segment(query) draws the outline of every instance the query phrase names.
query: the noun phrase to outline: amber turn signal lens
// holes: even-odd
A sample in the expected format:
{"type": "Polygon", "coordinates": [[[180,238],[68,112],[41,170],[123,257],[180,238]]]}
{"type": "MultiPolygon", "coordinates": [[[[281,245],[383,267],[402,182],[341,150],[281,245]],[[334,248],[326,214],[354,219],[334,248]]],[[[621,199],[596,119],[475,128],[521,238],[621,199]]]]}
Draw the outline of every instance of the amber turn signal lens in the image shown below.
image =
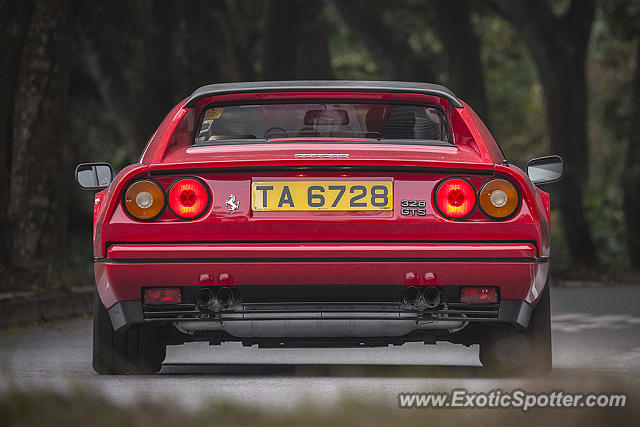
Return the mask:
{"type": "Polygon", "coordinates": [[[518,192],[514,185],[508,181],[503,179],[494,179],[486,183],[480,190],[479,195],[480,206],[484,214],[492,218],[499,219],[503,219],[508,217],[514,213],[518,206],[520,201],[518,192]]]}
{"type": "Polygon", "coordinates": [[[134,182],[127,189],[124,198],[124,207],[127,213],[135,219],[142,221],[149,221],[154,219],[162,213],[165,205],[165,197],[163,188],[159,184],[154,181],[145,179],[134,182]]]}

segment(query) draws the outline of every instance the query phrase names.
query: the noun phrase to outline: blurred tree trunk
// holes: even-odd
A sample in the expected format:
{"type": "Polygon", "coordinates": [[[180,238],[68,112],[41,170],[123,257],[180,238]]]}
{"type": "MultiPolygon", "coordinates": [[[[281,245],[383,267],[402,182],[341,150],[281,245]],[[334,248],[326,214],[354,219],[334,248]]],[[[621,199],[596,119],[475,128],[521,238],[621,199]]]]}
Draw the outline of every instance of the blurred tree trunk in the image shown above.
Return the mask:
{"type": "Polygon", "coordinates": [[[0,264],[9,263],[11,250],[10,233],[8,211],[10,196],[13,142],[15,107],[15,90],[19,72],[18,65],[34,5],[34,1],[25,1],[17,2],[9,0],[1,0],[0,5],[0,51],[4,55],[0,64],[0,264]]]}
{"type": "Polygon", "coordinates": [[[471,22],[471,6],[469,0],[460,0],[455,2],[436,0],[432,3],[437,13],[437,20],[440,38],[444,47],[444,54],[447,60],[447,68],[449,79],[447,86],[458,96],[468,103],[488,126],[488,105],[484,74],[484,69],[481,59],[481,50],[479,40],[473,29],[471,22]]]}
{"type": "Polygon", "coordinates": [[[262,78],[266,80],[317,79],[330,79],[332,75],[329,51],[329,38],[328,31],[329,27],[325,14],[326,3],[321,0],[310,1],[294,0],[271,0],[266,3],[265,22],[263,35],[262,78]]]}
{"type": "MultiPolygon", "coordinates": [[[[254,81],[259,79],[255,64],[255,52],[262,39],[262,27],[255,23],[265,16],[266,4],[250,1],[227,0],[216,3],[217,7],[214,11],[214,23],[219,27],[224,47],[224,58],[217,64],[217,68],[225,69],[219,65],[227,64],[226,78],[219,81],[254,81]]],[[[202,35],[204,39],[209,34],[211,23],[203,25],[202,35]]],[[[220,44],[213,39],[209,51],[216,49],[220,44]]],[[[216,81],[209,78],[208,84],[216,81]]]]}
{"type": "Polygon", "coordinates": [[[633,79],[632,108],[630,120],[627,154],[625,161],[625,166],[623,174],[624,210],[627,235],[628,253],[631,265],[636,269],[640,269],[640,39],[637,44],[635,63],[635,69],[633,79]]]}
{"type": "Polygon", "coordinates": [[[300,11],[302,6],[298,0],[269,0],[266,9],[265,26],[263,40],[263,66],[262,75],[264,80],[290,80],[296,78],[297,50],[299,36],[298,32],[301,16],[300,11]]]}
{"type": "Polygon", "coordinates": [[[67,151],[64,125],[70,67],[71,26],[73,7],[72,0],[39,0],[35,3],[18,61],[19,75],[16,82],[14,106],[9,211],[9,222],[12,234],[11,245],[11,261],[13,265],[33,267],[39,263],[48,261],[62,248],[65,231],[66,197],[62,190],[64,182],[71,178],[68,172],[70,167],[65,160],[67,151]]]}
{"type": "Polygon", "coordinates": [[[256,74],[249,53],[254,34],[259,34],[259,27],[241,10],[242,2],[223,1],[215,2],[195,2],[138,0],[134,2],[120,0],[116,3],[84,2],[78,27],[82,57],[100,95],[114,119],[114,123],[127,149],[127,161],[132,162],[138,159],[148,139],[170,109],[199,86],[220,81],[255,80],[256,74]]]}
{"type": "MultiPolygon", "coordinates": [[[[81,4],[80,17],[77,30],[80,50],[80,58],[84,59],[88,73],[95,82],[95,86],[107,109],[113,117],[113,122],[121,138],[121,142],[126,148],[127,162],[132,162],[138,159],[146,141],[145,124],[141,121],[142,111],[149,101],[137,99],[142,87],[147,87],[143,81],[147,74],[154,74],[163,72],[148,66],[144,67],[145,72],[141,73],[134,67],[149,56],[131,48],[132,39],[145,49],[146,45],[141,22],[135,18],[141,13],[145,13],[143,2],[118,1],[110,4],[99,2],[87,2],[81,4]],[[134,26],[131,21],[136,21],[134,26]]],[[[155,90],[147,98],[155,99],[155,90]]],[[[149,49],[159,48],[152,44],[149,49]]],[[[114,140],[114,146],[119,144],[114,140]]]]}
{"type": "Polygon", "coordinates": [[[129,89],[117,68],[107,66],[108,61],[104,54],[106,50],[100,43],[99,39],[92,39],[81,31],[79,35],[79,42],[81,46],[81,55],[84,59],[88,71],[95,83],[99,93],[105,105],[114,118],[114,123],[126,148],[127,160],[134,161],[140,154],[143,145],[139,140],[139,132],[136,128],[136,119],[130,115],[129,89]]]}
{"type": "Polygon", "coordinates": [[[297,61],[296,68],[297,74],[296,78],[303,79],[332,79],[331,62],[329,48],[329,24],[326,15],[326,5],[325,1],[316,0],[314,1],[306,1],[301,3],[300,19],[303,24],[299,30],[299,41],[297,49],[297,61]]]}
{"type": "MultiPolygon", "coordinates": [[[[257,79],[257,74],[251,62],[251,57],[245,53],[250,50],[250,46],[243,46],[240,41],[238,36],[238,32],[244,33],[241,35],[248,36],[245,31],[235,29],[233,21],[234,17],[234,13],[230,10],[230,0],[219,2],[218,7],[213,12],[213,21],[221,35],[224,47],[224,55],[218,55],[216,64],[210,64],[209,69],[225,71],[218,65],[222,63],[227,63],[227,68],[226,79],[220,81],[229,81],[233,82],[244,81],[251,81],[257,79]]],[[[197,35],[206,52],[217,52],[218,41],[210,37],[211,22],[204,17],[202,13],[199,13],[200,19],[199,31],[197,35]]],[[[212,83],[218,80],[209,75],[202,85],[212,83]]],[[[207,55],[202,59],[205,61],[213,59],[213,55],[207,55]]]]}
{"type": "Polygon", "coordinates": [[[564,14],[559,16],[554,13],[546,2],[535,2],[527,0],[489,0],[512,24],[521,35],[532,55],[540,77],[546,109],[546,119],[549,131],[552,152],[562,156],[566,166],[564,178],[557,186],[558,202],[562,215],[564,231],[574,264],[591,267],[598,262],[597,255],[588,224],[583,199],[583,190],[588,174],[587,108],[586,57],[592,25],[595,15],[595,0],[572,0],[564,14]]]}
{"type": "Polygon", "coordinates": [[[438,62],[433,60],[433,52],[415,52],[407,41],[398,36],[398,32],[385,22],[381,14],[380,6],[386,3],[375,3],[370,1],[352,0],[332,0],[331,4],[338,14],[340,18],[349,29],[366,49],[384,76],[389,79],[425,82],[436,82],[435,73],[432,64],[438,62]]]}
{"type": "Polygon", "coordinates": [[[180,16],[184,16],[184,4],[174,0],[161,2],[152,0],[137,0],[142,31],[143,55],[144,67],[141,82],[142,95],[135,100],[141,107],[136,109],[136,118],[138,125],[138,143],[141,148],[137,152],[135,159],[140,156],[142,149],[167,113],[178,101],[175,94],[177,68],[175,64],[175,46],[172,39],[173,31],[168,31],[176,22],[180,16]]]}

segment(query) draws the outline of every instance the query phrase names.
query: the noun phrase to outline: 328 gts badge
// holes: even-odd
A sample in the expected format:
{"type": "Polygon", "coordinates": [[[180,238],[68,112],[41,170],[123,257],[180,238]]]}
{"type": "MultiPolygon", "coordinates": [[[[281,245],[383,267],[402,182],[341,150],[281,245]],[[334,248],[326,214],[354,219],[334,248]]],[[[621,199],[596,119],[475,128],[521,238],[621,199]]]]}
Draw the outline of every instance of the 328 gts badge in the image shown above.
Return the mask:
{"type": "Polygon", "coordinates": [[[426,216],[426,200],[408,200],[404,199],[400,201],[401,207],[400,214],[403,216],[426,216]]]}

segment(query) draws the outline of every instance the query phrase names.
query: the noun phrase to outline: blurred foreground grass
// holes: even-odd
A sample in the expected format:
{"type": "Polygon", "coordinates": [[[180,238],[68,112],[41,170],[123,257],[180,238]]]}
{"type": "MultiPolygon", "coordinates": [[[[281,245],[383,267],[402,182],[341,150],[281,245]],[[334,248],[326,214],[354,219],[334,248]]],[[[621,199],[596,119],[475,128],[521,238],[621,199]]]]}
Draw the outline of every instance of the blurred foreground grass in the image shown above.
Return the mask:
{"type": "Polygon", "coordinates": [[[382,401],[367,402],[347,399],[337,406],[317,406],[307,403],[285,409],[279,408],[268,409],[234,403],[209,402],[196,410],[180,407],[171,402],[149,401],[138,401],[125,406],[119,405],[98,394],[77,389],[70,393],[60,393],[46,390],[34,391],[13,390],[0,395],[0,427],[25,426],[57,426],[82,427],[93,426],[118,427],[123,426],[158,427],[179,425],[192,427],[205,426],[303,426],[308,427],[333,425],[366,426],[499,426],[503,425],[524,427],[545,425],[580,426],[619,426],[636,425],[640,415],[637,392],[621,389],[616,391],[629,393],[626,408],[560,409],[533,409],[526,413],[513,409],[398,409],[394,402],[382,401]]]}

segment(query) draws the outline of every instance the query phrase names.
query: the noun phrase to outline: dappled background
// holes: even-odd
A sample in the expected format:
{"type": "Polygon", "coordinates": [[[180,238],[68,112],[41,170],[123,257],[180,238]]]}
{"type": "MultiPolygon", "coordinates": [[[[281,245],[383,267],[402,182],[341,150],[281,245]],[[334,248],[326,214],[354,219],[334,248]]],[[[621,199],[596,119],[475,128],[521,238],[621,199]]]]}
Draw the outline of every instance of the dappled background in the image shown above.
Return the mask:
{"type": "Polygon", "coordinates": [[[92,196],[75,188],[72,168],[82,161],[109,161],[117,169],[137,160],[149,137],[169,110],[199,86],[210,83],[255,80],[304,79],[382,79],[432,82],[446,85],[476,110],[497,138],[511,163],[524,167],[531,157],[554,153],[562,155],[568,168],[563,182],[546,187],[553,195],[552,275],[556,280],[635,281],[640,265],[640,0],[553,0],[545,1],[511,0],[444,1],[430,0],[308,0],[246,0],[188,1],[114,0],[106,2],[71,0],[0,0],[0,253],[0,290],[39,290],[92,284],[91,246],[92,196]]]}

